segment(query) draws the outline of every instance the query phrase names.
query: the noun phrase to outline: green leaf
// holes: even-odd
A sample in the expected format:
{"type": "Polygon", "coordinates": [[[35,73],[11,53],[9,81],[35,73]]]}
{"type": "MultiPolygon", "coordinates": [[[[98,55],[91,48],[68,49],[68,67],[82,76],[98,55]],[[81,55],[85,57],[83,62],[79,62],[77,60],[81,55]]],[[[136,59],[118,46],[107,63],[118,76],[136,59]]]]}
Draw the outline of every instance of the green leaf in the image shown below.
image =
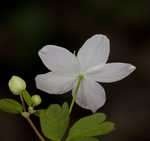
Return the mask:
{"type": "Polygon", "coordinates": [[[71,141],[100,141],[96,138],[90,137],[91,138],[84,137],[82,138],[78,138],[70,140],[71,141]]]}
{"type": "Polygon", "coordinates": [[[100,135],[104,135],[107,134],[111,132],[115,129],[114,124],[114,123],[107,121],[103,122],[102,125],[101,123],[99,127],[99,131],[96,132],[100,135]]]}
{"type": "Polygon", "coordinates": [[[6,98],[7,99],[1,99],[0,102],[0,110],[10,113],[16,114],[20,114],[23,110],[23,109],[22,105],[15,100],[6,98]]]}
{"type": "Polygon", "coordinates": [[[90,137],[94,136],[103,135],[110,132],[114,129],[114,124],[110,122],[103,122],[106,118],[105,114],[101,113],[98,113],[85,117],[82,118],[73,125],[69,132],[69,134],[67,140],[73,139],[75,138],[86,137],[90,137]]]}
{"type": "Polygon", "coordinates": [[[24,99],[28,106],[31,106],[33,104],[31,98],[30,93],[29,95],[28,91],[24,90],[23,92],[22,90],[22,94],[24,99]]]}
{"type": "Polygon", "coordinates": [[[62,107],[62,110],[67,114],[69,112],[69,108],[68,103],[65,102],[62,107]]]}
{"type": "Polygon", "coordinates": [[[69,111],[66,109],[69,109],[65,103],[62,108],[58,104],[54,104],[50,106],[49,106],[47,110],[43,110],[40,114],[40,122],[42,131],[45,136],[50,139],[54,141],[61,141],[61,140],[63,137],[68,127],[69,123],[69,111]]]}

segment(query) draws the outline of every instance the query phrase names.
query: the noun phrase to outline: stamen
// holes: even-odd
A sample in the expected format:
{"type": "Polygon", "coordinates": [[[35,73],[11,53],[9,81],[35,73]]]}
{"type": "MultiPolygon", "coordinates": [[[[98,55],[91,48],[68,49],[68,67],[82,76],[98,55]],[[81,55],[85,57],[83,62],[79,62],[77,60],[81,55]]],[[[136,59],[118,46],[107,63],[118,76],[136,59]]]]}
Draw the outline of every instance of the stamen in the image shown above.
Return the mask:
{"type": "Polygon", "coordinates": [[[76,50],[74,50],[73,54],[76,56],[76,50]]]}

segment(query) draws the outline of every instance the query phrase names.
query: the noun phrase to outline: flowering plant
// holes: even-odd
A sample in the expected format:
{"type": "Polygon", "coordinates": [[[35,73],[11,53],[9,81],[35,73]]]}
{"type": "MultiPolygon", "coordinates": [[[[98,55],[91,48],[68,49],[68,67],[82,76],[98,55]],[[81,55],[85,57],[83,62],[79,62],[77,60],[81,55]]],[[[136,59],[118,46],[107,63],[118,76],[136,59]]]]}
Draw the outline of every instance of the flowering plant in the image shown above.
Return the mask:
{"type": "Polygon", "coordinates": [[[64,48],[59,47],[54,45],[48,45],[42,48],[39,52],[39,56],[50,72],[43,74],[37,75],[35,79],[37,88],[47,93],[52,94],[62,94],[72,90],[72,94],[73,98],[70,106],[66,102],[61,106],[57,104],[52,104],[46,109],[35,109],[42,101],[40,95],[30,95],[26,88],[26,84],[23,79],[17,76],[12,77],[9,82],[9,87],[12,93],[20,96],[21,104],[15,100],[6,98],[0,100],[0,109],[7,112],[17,114],[21,114],[29,123],[41,141],[45,141],[45,137],[51,140],[56,141],[60,141],[64,140],[69,141],[98,141],[97,136],[103,135],[109,133],[114,129],[114,125],[112,122],[106,121],[106,115],[103,113],[95,113],[99,108],[103,106],[106,100],[105,91],[101,85],[97,82],[101,82],[105,83],[118,81],[126,77],[136,69],[133,65],[125,63],[105,63],[107,62],[110,50],[110,45],[109,40],[106,36],[102,35],[94,35],[86,41],[77,54],[77,56],[73,54],[64,48]],[[91,110],[93,114],[82,118],[74,123],[69,129],[70,116],[75,102],[83,108],[91,110]],[[40,119],[40,123],[42,131],[44,138],[35,126],[30,118],[31,115],[35,115],[40,119]]]}

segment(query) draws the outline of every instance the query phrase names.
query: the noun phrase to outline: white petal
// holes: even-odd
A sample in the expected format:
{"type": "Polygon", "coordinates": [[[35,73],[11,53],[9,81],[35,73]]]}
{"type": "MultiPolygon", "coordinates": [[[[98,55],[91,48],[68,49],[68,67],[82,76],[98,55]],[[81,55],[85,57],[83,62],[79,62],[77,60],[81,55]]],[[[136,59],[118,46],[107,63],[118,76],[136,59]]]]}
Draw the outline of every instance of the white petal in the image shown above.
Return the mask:
{"type": "Polygon", "coordinates": [[[135,66],[131,65],[132,64],[120,63],[110,63],[103,65],[103,67],[101,66],[98,70],[98,66],[96,71],[96,68],[95,71],[92,72],[92,71],[89,73],[87,73],[88,77],[89,77],[97,81],[102,82],[115,82],[120,80],[126,77],[130,74],[136,69],[135,66]]]}
{"type": "Polygon", "coordinates": [[[79,71],[79,65],[77,60],[75,56],[70,52],[66,49],[64,48],[52,45],[48,45],[44,47],[39,51],[39,56],[40,56],[43,62],[47,67],[48,68],[53,71],[57,72],[70,73],[75,73],[79,71]]]}
{"type": "MultiPolygon", "coordinates": [[[[77,105],[78,104],[83,108],[91,110],[92,112],[96,112],[96,110],[103,106],[105,102],[106,98],[105,97],[105,92],[102,86],[96,82],[92,80],[88,79],[86,79],[84,78],[81,83],[79,89],[76,100],[77,105]]],[[[73,88],[73,94],[74,92],[76,87],[76,83],[73,88]]]]}
{"type": "Polygon", "coordinates": [[[73,82],[75,81],[75,77],[71,76],[65,76],[57,74],[58,73],[49,72],[49,73],[38,75],[37,75],[35,79],[36,83],[36,87],[41,90],[51,94],[61,94],[67,92],[73,88],[73,82]]]}
{"type": "Polygon", "coordinates": [[[84,44],[80,49],[78,53],[78,59],[81,65],[83,71],[87,70],[89,68],[96,66],[100,64],[105,64],[108,59],[110,50],[109,40],[106,36],[102,35],[95,35],[93,36],[87,40],[84,44]]]}

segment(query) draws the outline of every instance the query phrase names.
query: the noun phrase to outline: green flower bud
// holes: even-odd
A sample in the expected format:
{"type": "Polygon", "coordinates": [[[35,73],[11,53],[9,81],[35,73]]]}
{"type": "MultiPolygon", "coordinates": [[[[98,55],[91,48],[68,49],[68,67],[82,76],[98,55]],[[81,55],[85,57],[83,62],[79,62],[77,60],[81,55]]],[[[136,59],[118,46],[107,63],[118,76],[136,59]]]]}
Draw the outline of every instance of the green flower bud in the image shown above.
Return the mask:
{"type": "Polygon", "coordinates": [[[33,107],[31,106],[27,108],[29,109],[28,110],[30,114],[33,114],[35,111],[33,107]]]}
{"type": "Polygon", "coordinates": [[[22,91],[26,89],[26,85],[25,81],[21,78],[17,76],[12,76],[8,83],[9,88],[12,93],[16,95],[19,95],[22,91]]]}
{"type": "Polygon", "coordinates": [[[33,95],[31,98],[33,105],[36,106],[40,105],[42,101],[40,96],[38,95],[33,95]]]}

